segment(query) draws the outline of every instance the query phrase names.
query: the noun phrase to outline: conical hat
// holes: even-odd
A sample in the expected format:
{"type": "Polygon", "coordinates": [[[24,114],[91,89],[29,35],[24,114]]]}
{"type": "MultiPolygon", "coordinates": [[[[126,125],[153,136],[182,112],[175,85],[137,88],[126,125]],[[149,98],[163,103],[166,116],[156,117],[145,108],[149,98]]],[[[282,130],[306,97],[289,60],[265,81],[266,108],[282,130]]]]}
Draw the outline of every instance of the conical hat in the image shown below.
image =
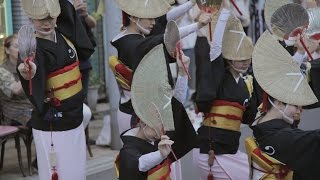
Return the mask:
{"type": "Polygon", "coordinates": [[[288,39],[291,33],[292,33],[299,28],[305,28],[307,27],[309,23],[309,19],[307,11],[300,5],[295,3],[291,3],[282,6],[275,11],[271,17],[270,23],[271,25],[271,29],[272,33],[278,36],[279,38],[284,39],[288,39]]]}
{"type": "Polygon", "coordinates": [[[275,11],[282,6],[286,4],[290,3],[290,0],[266,0],[265,4],[264,15],[266,24],[268,27],[270,31],[271,29],[271,18],[275,11]]]}
{"type": "Polygon", "coordinates": [[[275,37],[266,31],[258,40],[256,44],[254,49],[252,61],[253,69],[254,74],[257,81],[264,91],[268,93],[271,96],[278,100],[292,105],[303,106],[312,104],[317,102],[317,99],[300,70],[300,67],[298,63],[292,59],[291,55],[282,47],[275,37]]]}
{"type": "Polygon", "coordinates": [[[225,59],[237,61],[251,59],[252,55],[253,47],[252,41],[247,37],[244,31],[241,23],[239,19],[232,15],[230,15],[225,30],[222,45],[222,54],[225,59]]]}
{"type": "Polygon", "coordinates": [[[27,16],[31,19],[43,19],[49,16],[52,18],[57,18],[59,15],[61,11],[60,7],[59,0],[22,0],[21,3],[22,3],[22,7],[27,16]]]}
{"type": "Polygon", "coordinates": [[[178,27],[175,21],[169,21],[166,26],[164,37],[164,43],[167,50],[169,54],[173,57],[174,57],[174,53],[175,51],[176,45],[180,40],[180,36],[178,27]]]}
{"type": "Polygon", "coordinates": [[[140,18],[156,18],[166,14],[169,10],[171,7],[167,0],[116,0],[116,2],[121,10],[125,12],[129,15],[134,16],[140,18]]]}
{"type": "Polygon", "coordinates": [[[147,54],[146,54],[142,60],[139,64],[134,74],[132,83],[131,88],[131,99],[134,110],[138,117],[145,123],[159,132],[162,124],[165,130],[174,130],[173,114],[172,113],[171,99],[173,94],[173,91],[168,81],[167,67],[162,43],[154,48],[147,54]]]}

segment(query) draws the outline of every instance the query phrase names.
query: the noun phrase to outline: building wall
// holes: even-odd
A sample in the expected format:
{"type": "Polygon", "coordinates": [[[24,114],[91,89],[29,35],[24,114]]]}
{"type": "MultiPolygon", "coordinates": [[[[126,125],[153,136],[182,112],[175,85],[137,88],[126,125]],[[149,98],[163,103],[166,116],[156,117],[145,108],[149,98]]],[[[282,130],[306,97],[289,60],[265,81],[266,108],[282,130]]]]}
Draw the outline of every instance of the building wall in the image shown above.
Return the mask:
{"type": "Polygon", "coordinates": [[[21,0],[11,0],[12,13],[13,27],[13,32],[16,33],[18,32],[21,26],[25,25],[30,23],[30,22],[28,18],[24,12],[23,12],[21,4],[21,0]]]}

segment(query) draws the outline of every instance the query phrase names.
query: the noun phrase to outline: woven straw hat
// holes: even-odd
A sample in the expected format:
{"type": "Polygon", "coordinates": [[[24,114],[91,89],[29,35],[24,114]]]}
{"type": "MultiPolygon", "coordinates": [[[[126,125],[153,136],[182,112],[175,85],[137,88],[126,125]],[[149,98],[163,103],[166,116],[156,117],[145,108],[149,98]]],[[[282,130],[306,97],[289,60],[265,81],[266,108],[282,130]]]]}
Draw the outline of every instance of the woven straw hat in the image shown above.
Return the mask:
{"type": "Polygon", "coordinates": [[[282,47],[275,37],[266,31],[259,39],[256,44],[254,49],[252,61],[254,74],[257,81],[264,91],[266,92],[271,96],[278,100],[292,105],[303,106],[312,104],[317,102],[317,99],[300,70],[300,67],[298,63],[292,59],[291,55],[282,47]]]}
{"type": "Polygon", "coordinates": [[[169,10],[171,7],[169,3],[167,3],[172,1],[168,0],[116,0],[116,2],[120,9],[129,15],[134,16],[140,18],[156,18],[166,14],[169,10]]]}
{"type": "Polygon", "coordinates": [[[143,122],[157,131],[160,131],[161,124],[165,130],[174,130],[174,125],[171,102],[173,91],[168,81],[167,67],[162,43],[154,48],[147,54],[146,54],[142,60],[139,64],[134,74],[132,83],[131,88],[131,96],[132,103],[134,110],[137,115],[143,122]]]}
{"type": "Polygon", "coordinates": [[[302,7],[301,5],[294,3],[289,3],[291,4],[286,4],[277,9],[272,15],[270,20],[271,32],[276,35],[280,38],[284,39],[288,39],[291,33],[295,33],[295,37],[301,30],[297,31],[296,32],[297,28],[305,28],[308,26],[309,22],[309,18],[307,10],[302,7]]]}
{"type": "Polygon", "coordinates": [[[270,31],[271,29],[271,18],[275,11],[282,6],[286,4],[289,4],[290,2],[290,0],[268,0],[265,2],[265,6],[264,15],[266,24],[269,29],[270,31]]]}
{"type": "Polygon", "coordinates": [[[180,36],[178,27],[175,21],[169,21],[166,26],[164,37],[164,43],[167,50],[170,55],[170,56],[174,57],[174,55],[177,43],[180,41],[180,36]]]}
{"type": "Polygon", "coordinates": [[[59,15],[61,11],[60,7],[59,0],[22,0],[21,3],[22,3],[22,7],[27,16],[31,19],[37,19],[35,20],[43,19],[47,18],[49,16],[52,18],[57,18],[59,15]]]}
{"type": "Polygon", "coordinates": [[[241,23],[239,19],[237,19],[234,15],[230,15],[230,16],[226,25],[222,45],[222,54],[225,59],[236,61],[246,60],[251,59],[252,56],[253,46],[252,42],[249,37],[247,37],[244,31],[241,23]]]}

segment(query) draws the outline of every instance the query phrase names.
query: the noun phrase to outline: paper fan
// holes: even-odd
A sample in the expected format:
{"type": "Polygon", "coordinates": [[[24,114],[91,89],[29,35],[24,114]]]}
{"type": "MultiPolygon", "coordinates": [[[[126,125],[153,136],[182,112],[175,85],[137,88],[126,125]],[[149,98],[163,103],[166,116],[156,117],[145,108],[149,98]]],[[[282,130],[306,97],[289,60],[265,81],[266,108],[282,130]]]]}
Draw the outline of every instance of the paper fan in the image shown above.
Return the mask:
{"type": "Polygon", "coordinates": [[[255,76],[257,81],[264,91],[265,91],[271,96],[285,103],[301,106],[309,105],[314,103],[318,101],[316,97],[304,77],[297,62],[293,60],[291,56],[280,44],[275,37],[266,31],[259,39],[256,44],[254,49],[252,61],[253,69],[255,76]]]}
{"type": "Polygon", "coordinates": [[[43,19],[49,16],[53,18],[57,18],[61,11],[60,7],[59,0],[22,0],[21,3],[22,3],[22,7],[27,16],[32,19],[43,19]]]}
{"type": "Polygon", "coordinates": [[[131,88],[131,98],[133,107],[135,112],[140,119],[149,126],[153,128],[159,132],[162,123],[164,130],[168,131],[174,130],[174,125],[171,102],[173,91],[168,81],[167,67],[162,43],[151,50],[142,60],[139,64],[134,74],[132,83],[131,88]]]}
{"type": "Polygon", "coordinates": [[[307,27],[309,23],[309,19],[307,11],[300,5],[295,3],[291,3],[282,6],[275,11],[271,17],[270,23],[271,25],[271,32],[279,37],[283,39],[288,39],[290,35],[291,36],[297,36],[297,35],[302,33],[303,29],[307,27]]]}
{"type": "Polygon", "coordinates": [[[25,25],[21,27],[18,33],[19,54],[19,55],[22,60],[23,60],[30,56],[32,56],[36,51],[36,38],[34,32],[35,31],[32,25],[25,25]]]}
{"type": "Polygon", "coordinates": [[[320,38],[320,20],[319,22],[320,16],[320,8],[318,7],[316,8],[311,8],[307,10],[309,17],[309,25],[307,30],[307,34],[311,40],[312,39],[319,40],[320,38]]]}
{"type": "Polygon", "coordinates": [[[129,15],[134,16],[140,18],[156,18],[166,14],[172,6],[168,3],[168,0],[116,0],[117,5],[118,3],[119,8],[125,12],[129,15]]]}
{"type": "Polygon", "coordinates": [[[290,0],[266,0],[265,4],[264,15],[266,24],[269,30],[271,30],[271,18],[273,14],[277,9],[286,4],[290,3],[290,0]]]}
{"type": "Polygon", "coordinates": [[[209,13],[213,13],[218,11],[219,10],[223,0],[197,0],[197,4],[198,6],[201,10],[205,10],[205,12],[209,13]]]}
{"type": "Polygon", "coordinates": [[[174,52],[175,54],[175,49],[177,44],[180,40],[180,36],[178,27],[175,21],[169,21],[166,26],[164,37],[164,43],[167,50],[170,55],[170,56],[175,57],[174,52]]]}

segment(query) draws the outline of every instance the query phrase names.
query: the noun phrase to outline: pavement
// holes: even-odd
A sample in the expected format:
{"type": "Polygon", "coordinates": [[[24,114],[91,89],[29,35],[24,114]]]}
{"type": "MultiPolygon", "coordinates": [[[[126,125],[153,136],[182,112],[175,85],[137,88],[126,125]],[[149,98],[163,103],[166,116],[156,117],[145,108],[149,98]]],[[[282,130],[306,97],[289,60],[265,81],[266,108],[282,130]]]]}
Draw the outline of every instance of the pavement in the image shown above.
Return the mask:
{"type": "MultiPolygon", "coordinates": [[[[87,167],[87,180],[95,180],[99,179],[110,180],[115,180],[113,165],[114,167],[114,158],[118,152],[110,149],[110,147],[104,146],[106,147],[91,145],[93,157],[89,157],[88,152],[87,167]],[[109,176],[105,176],[107,172],[109,176]]],[[[18,165],[17,152],[14,146],[14,140],[9,140],[6,144],[3,168],[0,172],[0,180],[39,180],[36,169],[34,169],[32,177],[28,175],[27,165],[26,150],[22,140],[20,141],[24,171],[27,176],[23,177],[18,165]]],[[[95,119],[90,121],[89,128],[89,134],[91,139],[97,139],[103,124],[103,117],[109,113],[109,104],[105,103],[99,103],[94,114],[95,119]]],[[[32,160],[35,156],[35,148],[33,143],[32,148],[32,160]]]]}

